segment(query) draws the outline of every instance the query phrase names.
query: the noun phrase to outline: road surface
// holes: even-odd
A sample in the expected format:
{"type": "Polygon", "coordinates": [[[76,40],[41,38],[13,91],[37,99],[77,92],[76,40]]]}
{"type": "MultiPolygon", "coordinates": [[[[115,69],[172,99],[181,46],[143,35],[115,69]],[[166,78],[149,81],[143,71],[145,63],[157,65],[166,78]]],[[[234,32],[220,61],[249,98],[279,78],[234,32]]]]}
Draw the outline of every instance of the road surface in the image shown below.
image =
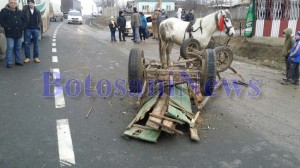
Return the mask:
{"type": "MultiPolygon", "coordinates": [[[[150,39],[145,43],[135,44],[128,37],[126,42],[110,43],[110,32],[97,30],[86,24],[80,25],[71,25],[59,23],[52,23],[51,27],[40,44],[41,63],[37,64],[32,62],[22,67],[5,68],[5,62],[0,62],[0,167],[10,168],[37,167],[43,168],[70,167],[82,168],[113,167],[179,168],[184,167],[228,168],[277,167],[294,168],[300,166],[300,130],[299,87],[293,86],[283,86],[278,83],[283,77],[279,71],[240,62],[234,62],[233,66],[242,74],[247,81],[259,81],[256,85],[260,91],[258,96],[247,96],[254,91],[243,87],[239,97],[233,92],[229,96],[224,88],[219,89],[216,96],[209,101],[202,116],[204,123],[200,130],[200,143],[192,142],[188,135],[161,135],[157,144],[149,143],[132,139],[125,139],[122,135],[126,128],[137,112],[134,106],[136,98],[111,96],[105,97],[97,95],[94,100],[85,94],[94,89],[97,81],[104,79],[113,82],[118,79],[127,80],[128,55],[131,48],[138,47],[144,49],[147,60],[158,59],[158,48],[157,41],[150,39]],[[44,97],[45,76],[48,72],[59,72],[58,80],[64,92],[58,96],[52,97],[44,97]],[[73,97],[67,94],[64,86],[70,84],[72,92],[80,84],[82,92],[77,96],[73,97]],[[83,86],[89,74],[92,81],[90,86],[83,86]],[[88,119],[84,119],[89,110],[93,103],[93,109],[88,119]],[[79,83],[75,83],[70,79],[76,79],[79,83]]],[[[179,53],[178,46],[172,51],[172,59],[177,60],[179,53]]],[[[230,80],[236,78],[230,72],[226,72],[222,75],[230,80]]],[[[233,86],[229,81],[229,87],[233,86]]],[[[56,91],[61,87],[57,86],[56,91]]]]}

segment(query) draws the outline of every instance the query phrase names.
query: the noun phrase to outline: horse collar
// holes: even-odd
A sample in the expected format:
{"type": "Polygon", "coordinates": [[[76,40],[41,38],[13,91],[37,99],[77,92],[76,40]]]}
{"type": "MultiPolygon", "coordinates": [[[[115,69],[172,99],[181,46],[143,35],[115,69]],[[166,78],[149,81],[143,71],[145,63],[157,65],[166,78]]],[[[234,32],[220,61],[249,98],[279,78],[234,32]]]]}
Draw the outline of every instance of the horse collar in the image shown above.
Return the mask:
{"type": "Polygon", "coordinates": [[[215,15],[215,18],[216,26],[218,30],[223,31],[224,29],[224,17],[226,16],[221,15],[220,19],[218,18],[218,14],[220,13],[221,14],[221,12],[216,13],[215,15]]]}

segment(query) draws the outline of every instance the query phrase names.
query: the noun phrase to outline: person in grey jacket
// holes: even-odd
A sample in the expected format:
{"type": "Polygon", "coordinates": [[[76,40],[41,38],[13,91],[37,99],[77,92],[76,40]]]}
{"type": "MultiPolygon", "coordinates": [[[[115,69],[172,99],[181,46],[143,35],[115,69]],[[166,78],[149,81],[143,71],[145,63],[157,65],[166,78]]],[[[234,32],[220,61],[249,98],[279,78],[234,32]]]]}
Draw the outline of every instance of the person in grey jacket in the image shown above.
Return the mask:
{"type": "Polygon", "coordinates": [[[160,23],[169,18],[168,17],[168,16],[165,10],[163,8],[158,16],[157,21],[158,38],[159,40],[160,38],[159,27],[160,23]]]}
{"type": "Polygon", "coordinates": [[[131,16],[131,25],[134,30],[134,41],[135,43],[139,43],[140,42],[139,31],[139,27],[141,26],[141,22],[140,15],[137,11],[137,8],[135,7],[134,6],[133,11],[134,11],[132,15],[131,16]]]}

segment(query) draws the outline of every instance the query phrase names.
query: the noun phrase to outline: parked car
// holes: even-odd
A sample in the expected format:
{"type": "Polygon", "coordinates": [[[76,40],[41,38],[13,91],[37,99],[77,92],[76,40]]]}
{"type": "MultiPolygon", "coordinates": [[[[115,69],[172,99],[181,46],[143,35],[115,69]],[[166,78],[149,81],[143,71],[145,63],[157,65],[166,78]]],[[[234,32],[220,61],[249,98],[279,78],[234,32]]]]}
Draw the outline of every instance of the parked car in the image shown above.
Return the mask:
{"type": "MultiPolygon", "coordinates": [[[[128,36],[130,35],[131,37],[133,33],[131,26],[131,23],[130,16],[128,20],[127,18],[126,24],[126,28],[125,35],[128,36]]],[[[150,35],[152,35],[152,22],[151,15],[143,15],[146,17],[147,23],[147,28],[149,31],[150,35]]]]}
{"type": "Polygon", "coordinates": [[[52,13],[54,14],[51,16],[50,17],[50,21],[52,22],[63,21],[64,17],[63,13],[61,11],[57,11],[52,13]]]}
{"type": "Polygon", "coordinates": [[[68,15],[68,24],[73,23],[81,24],[83,23],[83,19],[82,15],[80,11],[73,10],[69,12],[68,15]]]}

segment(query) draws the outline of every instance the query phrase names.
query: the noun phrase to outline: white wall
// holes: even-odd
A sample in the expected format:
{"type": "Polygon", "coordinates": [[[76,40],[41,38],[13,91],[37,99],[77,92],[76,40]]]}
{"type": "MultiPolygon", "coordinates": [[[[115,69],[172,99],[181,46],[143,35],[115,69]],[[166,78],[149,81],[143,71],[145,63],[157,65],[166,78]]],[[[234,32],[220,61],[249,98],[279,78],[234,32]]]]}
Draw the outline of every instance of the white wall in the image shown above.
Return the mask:
{"type": "MultiPolygon", "coordinates": [[[[140,11],[145,12],[147,11],[143,10],[143,6],[147,6],[148,4],[149,8],[149,12],[153,12],[155,10],[157,3],[158,2],[138,2],[136,6],[137,6],[137,10],[140,11]]],[[[174,11],[175,9],[175,3],[171,2],[162,2],[162,9],[165,9],[166,11],[167,7],[167,6],[171,6],[171,7],[170,11],[174,11]]]]}

